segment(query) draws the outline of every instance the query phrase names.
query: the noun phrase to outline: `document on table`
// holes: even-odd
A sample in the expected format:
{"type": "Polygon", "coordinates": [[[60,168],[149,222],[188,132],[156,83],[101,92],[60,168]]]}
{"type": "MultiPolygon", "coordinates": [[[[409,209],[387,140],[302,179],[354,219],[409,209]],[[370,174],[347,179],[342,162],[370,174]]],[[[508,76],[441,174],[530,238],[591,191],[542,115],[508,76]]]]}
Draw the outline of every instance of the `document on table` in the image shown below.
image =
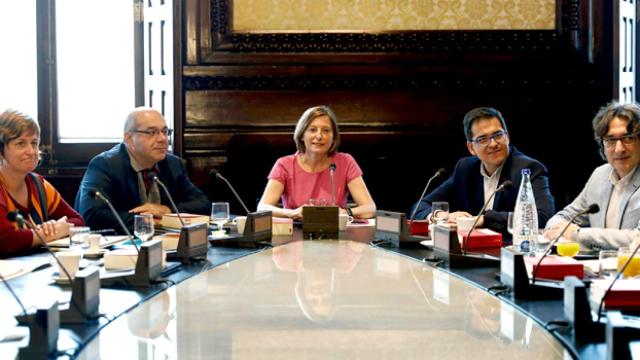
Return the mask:
{"type": "Polygon", "coordinates": [[[45,257],[38,257],[33,259],[25,260],[0,260],[0,274],[7,280],[12,279],[31,272],[35,269],[41,267],[42,265],[49,264],[49,258],[45,257]]]}

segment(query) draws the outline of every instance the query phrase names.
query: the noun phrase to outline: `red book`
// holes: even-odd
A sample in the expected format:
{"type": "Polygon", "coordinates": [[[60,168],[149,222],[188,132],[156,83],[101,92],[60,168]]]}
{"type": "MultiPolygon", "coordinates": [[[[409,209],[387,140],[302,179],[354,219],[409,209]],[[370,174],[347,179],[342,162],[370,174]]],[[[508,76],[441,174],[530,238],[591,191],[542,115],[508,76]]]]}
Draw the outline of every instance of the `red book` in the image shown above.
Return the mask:
{"type": "MultiPolygon", "coordinates": [[[[634,308],[640,307],[640,280],[636,279],[619,279],[614,285],[606,297],[604,304],[605,309],[634,308]]],[[[591,295],[598,303],[604,295],[604,293],[611,283],[611,279],[594,279],[590,287],[591,295]]]]}
{"type": "Polygon", "coordinates": [[[540,269],[536,270],[537,264],[540,258],[527,256],[524,257],[527,267],[532,269],[532,271],[536,271],[536,279],[564,280],[565,276],[575,276],[582,280],[584,273],[584,265],[580,263],[576,260],[570,257],[555,256],[551,255],[546,257],[540,265],[540,269]]]}
{"type": "MultiPolygon", "coordinates": [[[[474,229],[471,235],[470,240],[467,241],[467,249],[482,248],[493,248],[502,246],[502,234],[496,232],[489,229],[474,229]]],[[[462,246],[464,240],[467,237],[468,231],[464,231],[458,230],[458,237],[462,246]]]]}

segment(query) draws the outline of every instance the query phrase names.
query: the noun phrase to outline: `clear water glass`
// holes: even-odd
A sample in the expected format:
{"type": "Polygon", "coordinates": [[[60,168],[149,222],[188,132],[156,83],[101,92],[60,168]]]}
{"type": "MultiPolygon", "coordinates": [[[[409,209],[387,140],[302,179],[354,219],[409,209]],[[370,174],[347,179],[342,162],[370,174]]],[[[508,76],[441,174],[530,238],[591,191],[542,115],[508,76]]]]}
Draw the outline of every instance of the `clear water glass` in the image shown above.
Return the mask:
{"type": "Polygon", "coordinates": [[[139,214],[134,216],[134,235],[142,241],[144,242],[149,240],[153,236],[154,232],[154,219],[152,214],[139,214]]]}
{"type": "Polygon", "coordinates": [[[80,247],[84,247],[86,243],[85,239],[90,233],[90,228],[85,226],[74,226],[69,229],[70,248],[76,245],[80,245],[80,247]]]}
{"type": "Polygon", "coordinates": [[[599,273],[600,277],[608,278],[613,276],[617,273],[618,263],[618,250],[601,250],[599,253],[599,273]]]}
{"type": "Polygon", "coordinates": [[[434,222],[440,224],[444,223],[448,220],[449,214],[449,206],[448,202],[432,202],[432,216],[431,216],[434,222]]]}
{"type": "Polygon", "coordinates": [[[211,217],[211,221],[217,225],[218,229],[218,234],[224,234],[223,225],[228,222],[230,218],[229,203],[227,202],[213,202],[212,204],[211,217]]]}

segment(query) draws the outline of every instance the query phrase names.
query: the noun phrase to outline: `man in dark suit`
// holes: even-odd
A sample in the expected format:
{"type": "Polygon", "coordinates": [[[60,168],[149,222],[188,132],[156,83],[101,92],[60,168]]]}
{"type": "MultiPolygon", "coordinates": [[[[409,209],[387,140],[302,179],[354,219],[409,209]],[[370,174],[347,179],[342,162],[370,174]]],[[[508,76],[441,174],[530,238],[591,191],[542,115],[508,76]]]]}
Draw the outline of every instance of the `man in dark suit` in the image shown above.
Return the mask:
{"type": "Polygon", "coordinates": [[[148,176],[152,172],[166,185],[180,212],[208,214],[210,210],[210,203],[205,194],[190,182],[180,158],[168,153],[169,139],[172,132],[167,126],[163,117],[157,110],[142,107],[136,109],[129,114],[125,124],[123,142],[98,155],[91,160],[82,181],[76,198],[75,207],[85,219],[86,224],[94,229],[103,229],[108,228],[120,230],[116,219],[102,201],[89,195],[89,190],[97,190],[108,198],[128,228],[132,228],[135,214],[148,213],[159,219],[164,214],[172,212],[168,198],[148,176]]]}
{"type": "Polygon", "coordinates": [[[447,220],[454,223],[456,218],[473,216],[479,212],[485,202],[501,183],[510,179],[514,186],[503,192],[498,193],[478,220],[478,227],[484,227],[503,233],[507,232],[508,213],[514,210],[521,179],[521,169],[530,168],[530,176],[538,213],[538,223],[542,227],[554,213],[554,200],[550,191],[547,169],[541,163],[525,155],[509,145],[509,136],[504,118],[497,109],[483,107],[472,110],[466,114],[463,123],[468,149],[472,156],[459,160],[452,175],[444,183],[427,195],[417,205],[416,219],[428,218],[432,210],[431,205],[433,201],[448,201],[451,212],[447,220]]]}

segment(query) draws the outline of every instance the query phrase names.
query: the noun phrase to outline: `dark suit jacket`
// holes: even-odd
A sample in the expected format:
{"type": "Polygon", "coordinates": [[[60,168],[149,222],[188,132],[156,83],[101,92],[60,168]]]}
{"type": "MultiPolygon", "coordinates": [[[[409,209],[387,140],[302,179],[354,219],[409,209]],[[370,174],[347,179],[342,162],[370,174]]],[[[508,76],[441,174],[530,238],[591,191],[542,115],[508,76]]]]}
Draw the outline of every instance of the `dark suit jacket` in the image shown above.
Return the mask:
{"type": "MultiPolygon", "coordinates": [[[[89,195],[89,190],[93,189],[99,191],[110,200],[129,230],[133,229],[134,215],[127,212],[133,208],[141,205],[137,174],[131,166],[130,159],[125,146],[122,142],[109,150],[98,155],[91,160],[81,183],[75,202],[75,207],[84,218],[87,225],[94,229],[104,229],[109,228],[122,232],[116,220],[104,202],[89,195]]],[[[210,214],[210,203],[204,193],[191,183],[187,176],[181,159],[171,154],[167,154],[166,158],[157,164],[159,169],[157,176],[167,187],[180,212],[203,214],[210,214]]],[[[161,203],[171,208],[170,203],[164,192],[160,189],[161,203]]]]}
{"type": "MultiPolygon", "coordinates": [[[[538,225],[542,229],[547,221],[554,213],[554,200],[550,190],[547,170],[541,163],[525,155],[511,147],[510,153],[505,162],[500,175],[499,185],[506,180],[511,180],[514,186],[508,190],[497,194],[494,201],[493,208],[484,212],[484,227],[506,234],[508,213],[514,211],[517,195],[521,181],[521,170],[528,167],[531,171],[531,180],[535,198],[538,215],[538,225]]],[[[455,167],[453,174],[441,185],[423,198],[418,204],[416,219],[424,219],[430,214],[432,201],[447,201],[451,211],[465,211],[475,215],[479,212],[484,203],[484,188],[483,178],[480,172],[481,160],[474,156],[460,159],[455,167]]]]}

